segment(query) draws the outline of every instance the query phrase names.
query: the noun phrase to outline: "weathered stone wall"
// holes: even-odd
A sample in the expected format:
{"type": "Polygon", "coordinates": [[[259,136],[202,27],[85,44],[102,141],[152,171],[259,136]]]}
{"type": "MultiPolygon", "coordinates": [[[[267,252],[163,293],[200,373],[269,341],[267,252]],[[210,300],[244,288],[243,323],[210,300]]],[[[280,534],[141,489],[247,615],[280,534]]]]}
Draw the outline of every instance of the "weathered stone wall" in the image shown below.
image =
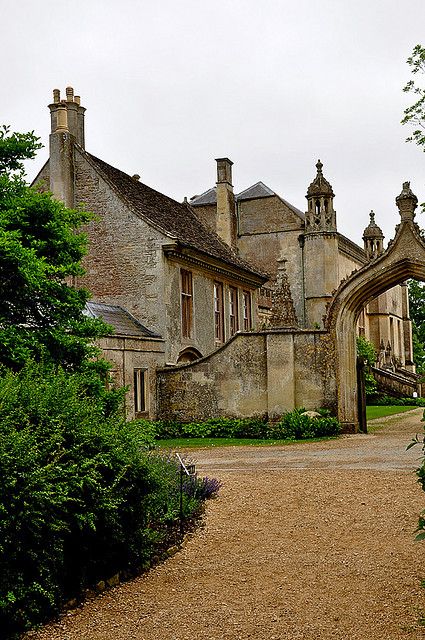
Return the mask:
{"type": "Polygon", "coordinates": [[[164,336],[166,319],[163,286],[164,259],[162,253],[162,244],[167,242],[168,238],[148,225],[130,210],[126,206],[88,161],[76,149],[75,154],[75,198],[76,204],[82,203],[86,209],[95,213],[97,217],[87,228],[89,239],[89,250],[84,262],[86,273],[80,284],[89,289],[96,301],[122,306],[134,314],[137,319],[150,329],[164,336]]]}
{"type": "Polygon", "coordinates": [[[163,364],[167,362],[176,362],[180,352],[188,347],[193,347],[202,354],[209,354],[215,349],[213,284],[216,279],[224,285],[224,316],[226,325],[225,339],[229,338],[229,314],[228,289],[230,285],[238,288],[240,323],[242,323],[242,290],[250,290],[253,296],[252,307],[255,322],[255,290],[250,286],[195,265],[168,259],[164,254],[162,247],[170,242],[169,238],[149,225],[128,208],[109,185],[76,149],[75,170],[75,185],[76,203],[82,203],[85,208],[95,213],[98,218],[88,226],[89,250],[84,262],[87,274],[77,283],[89,289],[96,301],[119,305],[130,311],[140,322],[166,339],[163,364]],[[182,267],[193,273],[193,329],[191,338],[183,338],[181,328],[180,271],[182,267]]]}
{"type": "Polygon", "coordinates": [[[324,406],[336,410],[336,395],[334,353],[328,335],[323,332],[276,330],[265,332],[239,333],[224,346],[209,356],[191,364],[158,371],[158,416],[163,419],[175,419],[185,421],[221,416],[236,417],[249,417],[255,415],[263,415],[274,418],[298,406],[304,406],[310,410],[324,406]]]}
{"type": "Polygon", "coordinates": [[[159,339],[148,339],[141,337],[128,338],[117,336],[108,336],[97,341],[98,346],[102,349],[103,355],[111,364],[111,373],[114,383],[117,387],[128,386],[129,390],[126,396],[126,412],[129,419],[134,418],[134,369],[145,369],[147,373],[146,406],[146,417],[152,419],[156,418],[156,368],[164,364],[164,341],[159,339]]]}
{"type": "Polygon", "coordinates": [[[277,260],[282,257],[286,259],[286,269],[297,318],[301,327],[304,323],[304,304],[302,250],[299,241],[299,237],[303,229],[302,219],[296,214],[277,196],[243,201],[238,203],[239,215],[239,227],[238,248],[241,256],[249,262],[256,265],[262,271],[270,274],[272,282],[275,282],[278,264],[277,260]]]}

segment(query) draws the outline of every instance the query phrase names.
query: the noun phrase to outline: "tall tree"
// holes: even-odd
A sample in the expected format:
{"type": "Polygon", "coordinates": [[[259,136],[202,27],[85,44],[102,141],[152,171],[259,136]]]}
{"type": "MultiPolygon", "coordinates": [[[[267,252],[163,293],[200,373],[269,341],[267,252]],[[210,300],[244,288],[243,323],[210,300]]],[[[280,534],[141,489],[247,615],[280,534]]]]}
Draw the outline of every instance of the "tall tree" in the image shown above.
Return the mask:
{"type": "Polygon", "coordinates": [[[18,369],[30,358],[61,364],[65,369],[74,370],[86,365],[97,352],[91,341],[109,331],[102,322],[84,316],[83,311],[90,294],[86,290],[72,286],[73,277],[83,274],[81,261],[86,251],[87,241],[80,228],[91,220],[91,215],[83,210],[71,210],[52,198],[51,194],[39,192],[25,182],[23,161],[32,158],[41,146],[37,137],[32,133],[11,133],[4,125],[0,130],[0,364],[18,369]]]}

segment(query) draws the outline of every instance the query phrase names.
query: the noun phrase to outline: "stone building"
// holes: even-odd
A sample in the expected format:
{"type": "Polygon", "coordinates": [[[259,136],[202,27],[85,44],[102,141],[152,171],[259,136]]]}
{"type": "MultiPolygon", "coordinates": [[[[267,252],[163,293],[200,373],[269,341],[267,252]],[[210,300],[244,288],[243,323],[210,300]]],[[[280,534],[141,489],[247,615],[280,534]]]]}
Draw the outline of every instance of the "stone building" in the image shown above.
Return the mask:
{"type": "MultiPolygon", "coordinates": [[[[240,255],[249,262],[269,274],[269,279],[261,289],[258,304],[260,326],[283,326],[310,329],[322,329],[327,306],[340,283],[354,271],[377,258],[384,250],[384,236],[375,221],[375,214],[371,211],[370,222],[363,233],[364,247],[359,246],[337,231],[337,221],[333,203],[334,193],[330,184],[323,174],[323,166],[319,159],[316,165],[317,175],[307,189],[307,211],[303,213],[260,182],[234,196],[232,184],[232,162],[226,158],[226,181],[222,179],[220,168],[224,161],[217,160],[217,185],[192,199],[190,203],[203,223],[220,234],[219,218],[225,205],[234,212],[235,242],[240,255]],[[278,311],[284,298],[286,307],[284,313],[278,311]],[[277,310],[274,303],[276,296],[282,300],[277,310]],[[225,188],[227,198],[220,198],[220,191],[225,188]],[[286,287],[282,297],[282,286],[286,287]]],[[[412,356],[412,335],[410,323],[407,285],[404,283],[388,290],[366,305],[358,319],[358,332],[373,343],[378,354],[378,366],[387,369],[414,372],[412,356]]]]}
{"type": "MultiPolygon", "coordinates": [[[[249,331],[257,325],[257,292],[267,278],[259,269],[241,258],[233,242],[225,242],[213,231],[203,225],[189,204],[177,202],[142,183],[137,175],[131,177],[85,151],[84,110],[72,88],[67,87],[65,100],[61,100],[59,90],[55,90],[53,102],[49,106],[51,117],[50,156],[34,182],[43,185],[70,208],[82,205],[97,216],[88,228],[89,250],[85,260],[86,275],[74,283],[90,289],[94,302],[109,306],[110,320],[116,320],[118,312],[132,318],[132,322],[120,323],[121,330],[138,327],[138,333],[120,334],[104,340],[102,346],[117,367],[117,352],[126,353],[127,366],[121,365],[118,378],[130,384],[129,414],[155,416],[155,366],[192,361],[210,353],[239,330],[249,331]]],[[[225,215],[222,221],[222,234],[231,232],[233,221],[225,215]]],[[[106,306],[94,308],[104,318],[106,306]]]]}
{"type": "MultiPolygon", "coordinates": [[[[82,205],[97,216],[88,228],[89,251],[85,261],[86,275],[75,283],[87,287],[94,295],[87,312],[102,317],[115,328],[115,335],[100,342],[106,356],[112,361],[114,379],[129,386],[128,415],[147,416],[178,414],[187,397],[176,388],[162,384],[167,374],[157,375],[158,370],[171,372],[178,365],[178,377],[197,381],[198,402],[207,412],[237,414],[241,405],[236,396],[257,389],[244,409],[245,413],[275,412],[300,404],[318,406],[336,394],[325,359],[334,349],[327,338],[324,317],[337,289],[351,273],[378,259],[384,250],[382,233],[372,217],[364,233],[364,247],[360,247],[337,231],[333,189],[323,174],[323,163],[317,162],[317,174],[307,190],[307,211],[303,213],[261,182],[237,194],[233,192],[232,163],[228,158],[217,159],[217,185],[181,204],[143,184],[138,175],[130,176],[85,151],[84,108],[69,86],[64,100],[56,89],[49,107],[51,115],[50,156],[34,182],[42,185],[70,207],[82,205]],[[259,353],[241,348],[243,336],[266,356],[268,365],[261,375],[252,369],[259,353]],[[312,370],[302,372],[303,349],[311,352],[320,382],[311,384],[312,370]],[[206,369],[191,369],[189,363],[222,362],[214,373],[209,365],[210,386],[205,382],[206,369]],[[224,386],[219,404],[214,397],[214,386],[224,386]],[[271,392],[271,375],[280,380],[279,385],[271,392]],[[168,395],[166,411],[162,394],[168,395]],[[253,387],[247,379],[257,378],[253,387]]],[[[371,340],[379,352],[379,366],[400,374],[414,370],[406,284],[398,284],[367,303],[358,316],[358,332],[371,340]]]]}

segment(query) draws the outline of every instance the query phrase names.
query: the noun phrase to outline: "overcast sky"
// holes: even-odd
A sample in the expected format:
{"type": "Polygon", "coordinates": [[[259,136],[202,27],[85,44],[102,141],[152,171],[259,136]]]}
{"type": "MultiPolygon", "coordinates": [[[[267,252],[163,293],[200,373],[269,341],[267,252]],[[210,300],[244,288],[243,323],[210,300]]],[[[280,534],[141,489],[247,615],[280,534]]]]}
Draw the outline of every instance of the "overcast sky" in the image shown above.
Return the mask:
{"type": "MultiPolygon", "coordinates": [[[[214,158],[228,156],[234,163],[233,181],[236,193],[260,180],[304,212],[306,189],[313,178],[318,157],[324,164],[324,174],[333,185],[339,230],[359,243],[371,208],[388,241],[399,219],[394,200],[406,179],[421,202],[425,200],[425,153],[415,145],[404,143],[409,131],[400,124],[404,108],[413,100],[401,90],[411,76],[406,61],[416,43],[425,44],[425,0],[319,0],[0,0],[1,121],[17,131],[34,130],[47,146],[50,127],[48,107],[54,89],[72,85],[86,108],[86,150],[130,174],[139,173],[143,182],[179,200],[202,192],[216,183],[214,158]]],[[[46,147],[27,169],[32,179],[47,157],[46,147]]]]}

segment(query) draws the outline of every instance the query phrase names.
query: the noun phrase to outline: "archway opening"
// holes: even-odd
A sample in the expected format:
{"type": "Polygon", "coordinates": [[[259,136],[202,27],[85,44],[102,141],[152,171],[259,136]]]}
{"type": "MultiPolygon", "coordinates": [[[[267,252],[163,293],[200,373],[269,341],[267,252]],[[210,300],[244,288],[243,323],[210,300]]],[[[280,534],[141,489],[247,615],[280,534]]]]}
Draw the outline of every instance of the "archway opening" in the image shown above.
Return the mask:
{"type": "MultiPolygon", "coordinates": [[[[419,228],[414,222],[414,201],[410,211],[400,208],[402,222],[397,228],[396,236],[384,253],[374,259],[352,275],[340,285],[329,307],[325,323],[333,337],[335,346],[338,417],[343,425],[345,431],[358,431],[359,425],[356,355],[356,329],[357,321],[364,307],[380,295],[410,279],[425,281],[425,244],[419,228]]],[[[407,193],[412,203],[412,199],[406,188],[402,193],[407,193]]]]}
{"type": "Polygon", "coordinates": [[[177,360],[177,364],[184,364],[189,363],[202,358],[202,354],[194,347],[187,347],[181,351],[179,355],[177,360]]]}

